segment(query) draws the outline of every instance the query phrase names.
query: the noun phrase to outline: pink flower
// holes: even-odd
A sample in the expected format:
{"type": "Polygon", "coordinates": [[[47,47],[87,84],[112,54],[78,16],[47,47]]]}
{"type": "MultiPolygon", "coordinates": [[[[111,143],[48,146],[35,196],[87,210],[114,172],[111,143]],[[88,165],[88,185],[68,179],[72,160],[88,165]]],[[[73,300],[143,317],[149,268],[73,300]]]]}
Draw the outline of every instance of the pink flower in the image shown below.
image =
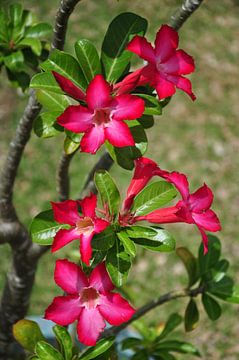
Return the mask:
{"type": "Polygon", "coordinates": [[[105,327],[105,320],[112,325],[117,326],[127,321],[131,318],[135,311],[123,297],[117,293],[113,293],[114,287],[107,273],[104,263],[97,265],[88,279],[80,267],[75,264],[65,259],[63,260],[57,260],[55,271],[55,281],[57,285],[61,287],[68,296],[61,296],[55,297],[52,303],[47,309],[45,313],[45,318],[51,320],[60,325],[65,326],[78,320],[77,331],[79,340],[84,344],[90,346],[94,346],[100,334],[105,327]]]}
{"type": "Polygon", "coordinates": [[[162,25],[156,36],[155,43],[155,48],[143,37],[136,35],[127,46],[127,50],[128,50],[136,54],[149,63],[147,65],[129,75],[120,83],[116,84],[115,89],[119,93],[129,92],[137,81],[137,86],[148,84],[156,89],[159,98],[162,99],[171,96],[175,93],[175,87],[180,89],[187,93],[194,101],[196,98],[192,91],[191,82],[181,75],[192,73],[195,68],[193,58],[181,49],[177,49],[179,40],[178,37],[178,33],[171,27],[167,25],[162,25]]]}
{"type": "Polygon", "coordinates": [[[144,101],[136,96],[127,94],[111,97],[111,86],[105,80],[102,75],[96,75],[89,85],[86,91],[86,95],[69,80],[56,73],[53,73],[57,82],[64,91],[75,99],[86,101],[87,107],[80,105],[71,105],[57,118],[57,122],[66,129],[76,133],[85,133],[80,143],[81,151],[94,154],[107,139],[113,146],[119,147],[134,146],[135,142],[129,129],[123,120],[133,120],[141,117],[144,111],[144,101]]]}
{"type": "Polygon", "coordinates": [[[82,261],[88,266],[92,255],[91,240],[94,234],[102,232],[109,224],[109,222],[105,220],[101,219],[96,216],[95,211],[97,200],[96,195],[92,194],[90,196],[85,198],[81,201],[67,200],[63,202],[56,203],[52,202],[52,206],[54,218],[58,223],[63,224],[67,224],[72,227],[69,229],[62,229],[57,232],[54,239],[52,246],[52,253],[63,247],[67,244],[74,240],[80,239],[80,250],[82,261]],[[80,204],[83,216],[80,216],[78,212],[78,206],[80,204]]]}
{"type": "Polygon", "coordinates": [[[216,232],[221,230],[220,222],[216,214],[210,208],[213,201],[213,194],[210,188],[205,184],[192,194],[189,191],[189,186],[187,178],[185,175],[177,172],[168,172],[158,168],[158,170],[153,173],[162,177],[167,181],[175,185],[175,186],[181,194],[182,198],[175,206],[156,210],[147,215],[135,217],[133,221],[138,221],[145,220],[151,223],[163,224],[168,223],[184,222],[190,224],[195,224],[198,228],[201,234],[204,247],[204,253],[207,253],[208,249],[208,239],[205,230],[213,232],[216,232]]]}

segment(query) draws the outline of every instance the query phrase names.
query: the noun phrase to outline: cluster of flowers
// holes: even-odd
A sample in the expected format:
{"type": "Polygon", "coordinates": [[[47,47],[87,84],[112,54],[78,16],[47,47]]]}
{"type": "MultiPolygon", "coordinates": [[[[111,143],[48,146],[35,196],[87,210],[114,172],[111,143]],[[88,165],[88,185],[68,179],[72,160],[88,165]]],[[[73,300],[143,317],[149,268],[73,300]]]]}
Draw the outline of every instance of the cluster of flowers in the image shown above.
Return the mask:
{"type": "MultiPolygon", "coordinates": [[[[81,141],[81,150],[92,153],[96,152],[106,139],[115,146],[120,147],[134,145],[134,140],[129,129],[123,120],[135,119],[141,116],[144,110],[144,103],[142,99],[126,93],[132,91],[138,85],[148,84],[155,88],[160,99],[173,95],[175,91],[175,86],[183,90],[195,99],[191,89],[190,81],[181,75],[194,71],[193,59],[182,50],[177,50],[178,44],[178,33],[167,25],[163,25],[157,34],[155,42],[155,50],[144,37],[137,36],[128,44],[127,49],[137,54],[149,63],[145,66],[125,77],[123,81],[112,87],[104,79],[102,75],[96,75],[89,85],[85,94],[69,80],[54,72],[55,78],[64,92],[85,105],[79,105],[69,106],[57,120],[59,124],[71,131],[85,133],[81,141]]],[[[147,158],[141,157],[135,161],[135,170],[120,212],[118,216],[118,222],[121,227],[128,227],[140,221],[159,224],[183,222],[196,225],[201,233],[205,254],[208,247],[208,240],[205,230],[215,232],[220,230],[220,223],[216,215],[210,208],[213,201],[213,194],[209,187],[205,184],[193,193],[190,193],[187,177],[181,173],[162,170],[155,162],[147,158]],[[144,216],[135,216],[132,210],[135,197],[154,176],[159,176],[168,182],[174,185],[181,195],[182,199],[173,206],[156,210],[144,216]]],[[[115,292],[104,263],[97,265],[88,278],[80,267],[66,259],[56,261],[55,281],[67,295],[56,297],[46,311],[45,318],[64,326],[78,320],[78,336],[80,341],[87,345],[94,345],[105,326],[104,320],[113,325],[119,325],[129,320],[135,311],[127,301],[115,292]]],[[[71,228],[58,230],[52,245],[52,252],[56,251],[74,240],[80,240],[80,252],[82,261],[89,267],[92,256],[91,241],[94,235],[103,231],[110,225],[112,220],[106,211],[101,210],[101,219],[97,215],[97,196],[92,194],[80,201],[69,200],[57,203],[51,203],[55,220],[61,224],[68,224],[71,228]],[[77,211],[80,207],[82,215],[77,211]]]]}

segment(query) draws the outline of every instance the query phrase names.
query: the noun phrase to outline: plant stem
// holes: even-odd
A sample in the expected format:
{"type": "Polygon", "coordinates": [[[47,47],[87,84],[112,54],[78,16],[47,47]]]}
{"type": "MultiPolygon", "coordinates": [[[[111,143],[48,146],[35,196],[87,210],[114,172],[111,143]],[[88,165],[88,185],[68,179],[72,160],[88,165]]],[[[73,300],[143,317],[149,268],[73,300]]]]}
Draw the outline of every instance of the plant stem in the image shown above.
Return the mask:
{"type": "Polygon", "coordinates": [[[178,31],[184,23],[198,8],[201,4],[202,4],[203,0],[184,0],[183,4],[182,4],[171,18],[169,22],[169,25],[173,27],[174,29],[178,31]]]}

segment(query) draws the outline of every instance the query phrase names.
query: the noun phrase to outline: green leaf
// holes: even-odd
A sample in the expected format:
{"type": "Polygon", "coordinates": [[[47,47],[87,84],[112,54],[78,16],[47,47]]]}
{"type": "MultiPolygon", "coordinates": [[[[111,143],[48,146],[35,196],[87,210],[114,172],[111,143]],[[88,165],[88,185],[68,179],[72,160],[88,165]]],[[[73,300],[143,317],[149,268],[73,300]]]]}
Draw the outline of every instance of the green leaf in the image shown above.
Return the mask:
{"type": "Polygon", "coordinates": [[[136,120],[141,124],[144,129],[147,129],[153,127],[154,123],[154,117],[151,115],[142,115],[144,116],[140,116],[142,117],[136,120]]]}
{"type": "Polygon", "coordinates": [[[59,115],[70,105],[72,104],[71,100],[66,96],[57,94],[51,91],[47,91],[43,89],[39,89],[37,90],[36,91],[36,95],[39,102],[50,111],[57,111],[59,115]]]}
{"type": "Polygon", "coordinates": [[[64,142],[64,150],[67,155],[69,155],[73,153],[79,148],[80,144],[81,143],[73,141],[70,137],[66,136],[64,142]]]}
{"type": "Polygon", "coordinates": [[[47,210],[38,214],[33,220],[31,224],[29,229],[32,239],[32,241],[41,245],[51,245],[54,237],[56,234],[58,230],[63,229],[69,228],[69,225],[64,224],[60,224],[55,221],[54,218],[52,210],[47,210]]]}
{"type": "Polygon", "coordinates": [[[135,243],[140,245],[147,249],[155,251],[164,252],[169,252],[174,250],[175,248],[175,240],[169,232],[163,229],[155,227],[132,226],[126,229],[126,231],[128,235],[135,243]]]}
{"type": "Polygon", "coordinates": [[[101,74],[101,65],[98,53],[95,47],[89,40],[83,39],[78,41],[77,41],[75,45],[75,50],[77,58],[83,73],[88,84],[89,84],[96,74],[101,74]]]}
{"type": "Polygon", "coordinates": [[[164,352],[160,350],[159,352],[154,352],[156,353],[151,354],[155,360],[176,360],[176,358],[171,354],[167,352],[164,352]]]}
{"type": "Polygon", "coordinates": [[[175,340],[170,340],[162,342],[158,344],[157,345],[157,350],[165,350],[174,352],[187,354],[191,354],[195,356],[201,357],[201,356],[197,348],[193,345],[189,343],[175,340]]]}
{"type": "Polygon", "coordinates": [[[40,56],[42,49],[42,45],[40,40],[35,38],[23,38],[18,44],[18,46],[23,47],[30,47],[34,53],[38,56],[40,56]]]}
{"type": "Polygon", "coordinates": [[[147,20],[135,14],[131,13],[122,13],[115,18],[110,24],[105,36],[102,46],[102,61],[104,69],[106,76],[106,80],[112,83],[117,81],[124,71],[131,59],[132,53],[128,51],[125,51],[125,49],[130,40],[136,35],[144,35],[146,31],[147,27],[147,20]]]}
{"type": "Polygon", "coordinates": [[[89,360],[93,359],[107,351],[114,343],[115,339],[114,337],[110,337],[110,338],[101,340],[93,347],[91,347],[87,349],[80,355],[78,359],[81,360],[89,360]]]}
{"type": "Polygon", "coordinates": [[[172,314],[171,314],[166,323],[161,334],[155,339],[155,342],[157,342],[161,341],[161,339],[165,338],[168,334],[172,332],[175,328],[181,324],[183,319],[179,314],[175,313],[174,313],[172,314]]]}
{"type": "Polygon", "coordinates": [[[125,252],[123,247],[119,242],[117,239],[114,246],[108,251],[106,259],[106,266],[110,276],[114,284],[118,287],[120,287],[126,282],[128,275],[129,270],[131,266],[130,256],[126,253],[125,252]]]}
{"type": "Polygon", "coordinates": [[[180,247],[176,249],[176,252],[179,257],[182,261],[187,271],[189,280],[188,285],[190,287],[196,283],[198,279],[198,267],[197,260],[191,252],[185,247],[180,247]]]}
{"type": "Polygon", "coordinates": [[[43,341],[39,341],[36,346],[35,351],[38,357],[42,360],[64,360],[63,356],[52,346],[49,344],[43,341]]]}
{"type": "Polygon", "coordinates": [[[121,231],[120,233],[117,233],[117,236],[123,245],[125,250],[130,256],[135,257],[136,255],[136,247],[134,243],[129,237],[125,231],[121,231]]]}
{"type": "Polygon", "coordinates": [[[219,282],[225,275],[229,267],[229,262],[227,260],[223,259],[222,259],[211,269],[212,277],[212,278],[215,282],[219,282]]]}
{"type": "Polygon", "coordinates": [[[22,72],[14,72],[14,73],[10,71],[10,70],[6,68],[8,78],[11,82],[14,87],[21,87],[23,91],[28,88],[30,80],[30,76],[26,73],[21,71],[22,72]]]}
{"type": "Polygon", "coordinates": [[[185,311],[184,323],[185,327],[185,331],[188,332],[192,331],[197,327],[199,320],[199,313],[196,302],[195,301],[192,297],[189,302],[185,311]]]}
{"type": "Polygon", "coordinates": [[[63,95],[63,92],[52,74],[53,73],[47,72],[43,72],[41,73],[35,74],[31,80],[30,87],[36,89],[42,89],[44,90],[53,92],[58,93],[63,95]]]}
{"type": "Polygon", "coordinates": [[[103,206],[107,208],[109,212],[109,214],[115,217],[118,215],[119,208],[120,202],[120,194],[118,189],[114,181],[110,175],[107,171],[102,170],[97,172],[96,173],[94,178],[95,184],[99,192],[103,206]]]}
{"type": "Polygon", "coordinates": [[[24,35],[25,37],[30,38],[45,39],[50,35],[52,31],[52,27],[50,24],[46,23],[39,23],[37,24],[32,26],[27,29],[24,35]]]}
{"type": "Polygon", "coordinates": [[[128,349],[132,349],[137,348],[137,347],[142,345],[142,339],[138,338],[131,337],[124,339],[121,344],[121,349],[123,350],[128,349]]]}
{"type": "Polygon", "coordinates": [[[56,113],[52,112],[53,113],[48,112],[44,112],[39,115],[35,120],[33,126],[34,131],[37,136],[42,138],[46,138],[53,137],[63,132],[63,128],[55,122],[58,115],[57,111],[56,113]]]}
{"type": "Polygon", "coordinates": [[[33,353],[35,349],[36,344],[40,341],[45,340],[45,339],[40,329],[39,325],[35,322],[30,320],[24,319],[22,319],[13,325],[13,334],[16,340],[20,343],[23,348],[33,353]]]}
{"type": "Polygon", "coordinates": [[[205,310],[209,318],[213,321],[217,320],[221,315],[221,308],[217,301],[207,294],[203,292],[202,297],[202,302],[205,310]]]}
{"type": "Polygon", "coordinates": [[[133,95],[135,95],[142,98],[144,100],[145,104],[145,108],[144,115],[161,115],[162,113],[162,107],[159,101],[155,96],[142,93],[137,93],[133,95]]]}
{"type": "Polygon", "coordinates": [[[239,304],[239,286],[234,284],[234,281],[228,276],[224,276],[221,280],[217,282],[213,281],[208,283],[207,286],[207,291],[211,293],[213,295],[227,302],[238,304],[239,304]]]}
{"type": "Polygon", "coordinates": [[[55,49],[50,55],[50,56],[45,62],[41,64],[41,68],[45,71],[55,71],[64,76],[70,80],[77,86],[81,88],[83,90],[85,90],[87,86],[87,82],[78,62],[77,61],[74,57],[62,51],[55,49]]]}
{"type": "Polygon", "coordinates": [[[21,51],[16,51],[9,55],[4,57],[3,59],[6,67],[14,73],[15,72],[19,72],[25,69],[24,63],[24,59],[23,55],[21,51]]]}
{"type": "Polygon", "coordinates": [[[72,355],[73,345],[72,339],[69,333],[66,328],[58,325],[55,325],[53,328],[54,333],[58,342],[60,346],[61,352],[63,354],[64,358],[64,360],[70,360],[72,359],[72,355]]]}
{"type": "Polygon", "coordinates": [[[22,20],[23,9],[21,4],[12,4],[11,6],[10,4],[9,10],[10,20],[13,26],[14,27],[19,26],[17,25],[21,24],[22,20]]]}
{"type": "Polygon", "coordinates": [[[136,119],[131,121],[126,121],[127,124],[135,141],[135,146],[129,146],[121,148],[114,147],[108,142],[105,143],[110,155],[114,161],[118,163],[121,167],[128,170],[132,170],[134,167],[134,160],[144,155],[147,149],[147,137],[143,127],[136,119]]]}
{"type": "Polygon", "coordinates": [[[212,235],[208,235],[208,253],[204,256],[203,244],[200,245],[199,250],[198,260],[199,262],[199,271],[201,275],[205,274],[206,273],[213,267],[214,267],[219,260],[221,252],[221,245],[219,240],[216,236],[212,235]]]}
{"type": "Polygon", "coordinates": [[[157,209],[165,205],[173,199],[177,195],[177,191],[175,189],[173,185],[165,181],[158,181],[152,183],[146,187],[135,197],[132,210],[135,214],[135,216],[140,216],[148,214],[157,209]]]}
{"type": "Polygon", "coordinates": [[[136,353],[129,359],[134,360],[147,360],[149,359],[147,350],[145,349],[140,349],[142,350],[138,350],[137,353],[136,353]]]}
{"type": "Polygon", "coordinates": [[[10,40],[8,36],[8,28],[6,16],[3,10],[1,8],[0,11],[0,42],[4,43],[8,43],[9,39],[10,40]]]}
{"type": "Polygon", "coordinates": [[[93,249],[100,251],[104,251],[110,249],[114,244],[116,237],[115,233],[114,228],[113,226],[108,226],[104,231],[98,234],[95,234],[91,241],[91,245],[93,249]]]}

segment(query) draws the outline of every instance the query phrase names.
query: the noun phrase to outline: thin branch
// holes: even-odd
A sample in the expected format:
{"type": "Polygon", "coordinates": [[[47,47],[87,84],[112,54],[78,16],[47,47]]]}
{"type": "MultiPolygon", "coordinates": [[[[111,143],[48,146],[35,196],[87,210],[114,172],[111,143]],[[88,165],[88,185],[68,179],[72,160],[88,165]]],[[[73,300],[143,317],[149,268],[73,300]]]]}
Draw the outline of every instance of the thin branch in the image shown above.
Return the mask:
{"type": "Polygon", "coordinates": [[[105,337],[114,336],[116,335],[128,326],[133,322],[137,320],[153,309],[166,303],[173,300],[184,297],[195,297],[200,294],[202,294],[205,290],[203,286],[199,287],[191,290],[192,289],[184,289],[180,290],[172,291],[161,296],[147,303],[138,309],[129,321],[122,324],[123,325],[117,326],[112,326],[111,328],[107,329],[102,333],[101,337],[105,337]]]}
{"type": "Polygon", "coordinates": [[[72,153],[73,154],[68,155],[63,152],[59,162],[58,170],[57,175],[57,180],[59,199],[60,201],[64,201],[68,199],[69,198],[70,190],[70,186],[69,169],[71,161],[73,157],[76,152],[72,153]]]}
{"type": "Polygon", "coordinates": [[[179,29],[190,16],[196,11],[203,1],[204,0],[184,0],[184,2],[183,3],[171,18],[169,22],[169,25],[173,27],[174,29],[178,31],[179,29]]]}
{"type": "Polygon", "coordinates": [[[101,170],[109,170],[112,166],[114,162],[113,160],[108,153],[108,152],[105,151],[97,162],[91,170],[83,187],[82,194],[81,193],[82,197],[83,197],[89,194],[90,192],[97,193],[97,190],[94,183],[94,176],[96,171],[101,170]]]}

